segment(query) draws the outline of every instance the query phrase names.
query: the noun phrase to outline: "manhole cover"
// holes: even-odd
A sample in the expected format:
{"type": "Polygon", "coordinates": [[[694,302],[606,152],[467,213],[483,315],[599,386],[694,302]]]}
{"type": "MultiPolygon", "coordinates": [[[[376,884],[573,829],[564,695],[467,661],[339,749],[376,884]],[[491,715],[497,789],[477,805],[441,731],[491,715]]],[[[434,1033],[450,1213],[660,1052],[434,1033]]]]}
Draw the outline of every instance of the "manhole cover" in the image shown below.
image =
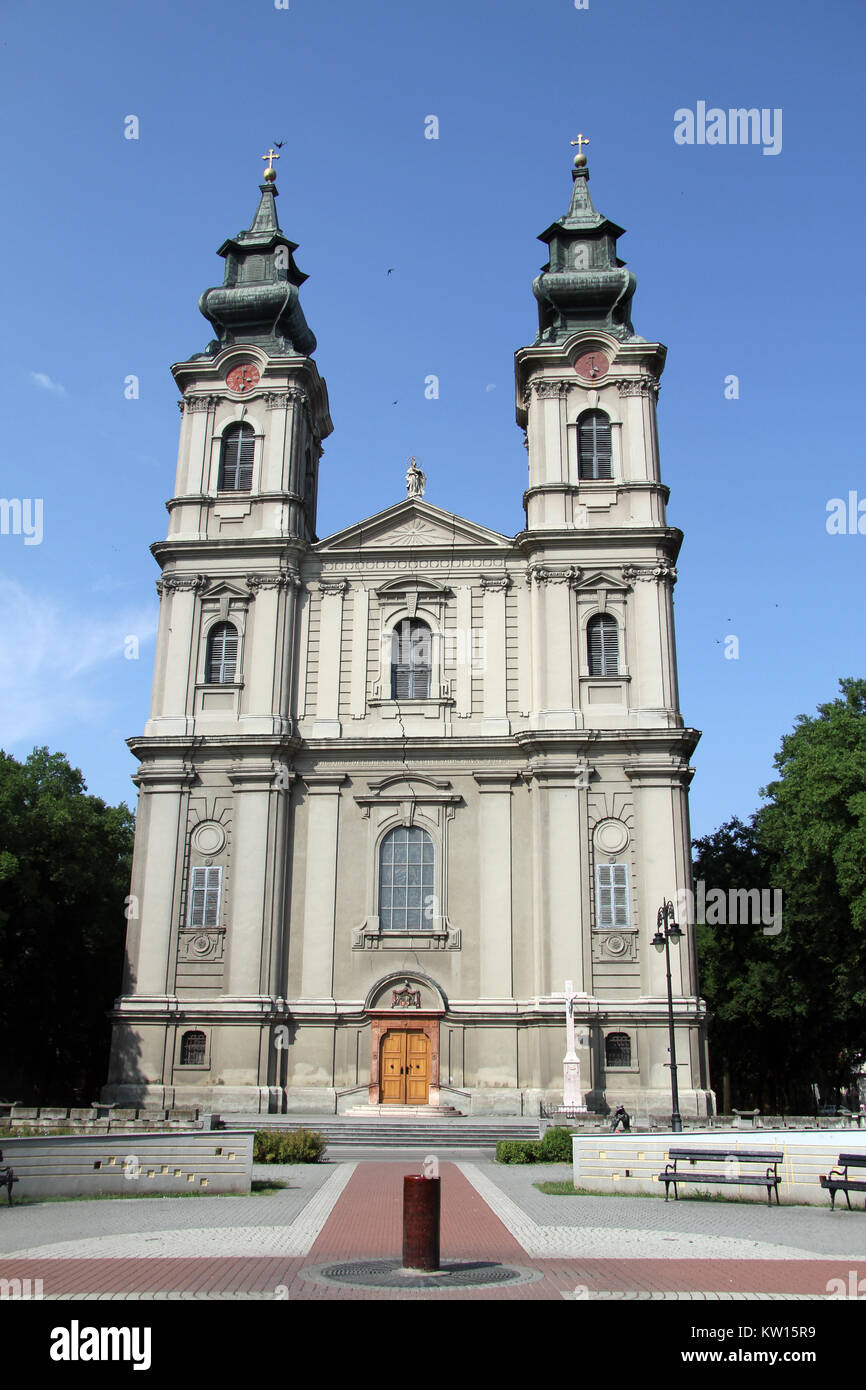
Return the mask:
{"type": "Polygon", "coordinates": [[[392,1259],[334,1263],[303,1271],[304,1279],[327,1285],[416,1290],[424,1289],[473,1288],[532,1282],[542,1277],[534,1271],[514,1266],[506,1266],[492,1262],[448,1262],[436,1273],[405,1272],[399,1260],[392,1259]]]}

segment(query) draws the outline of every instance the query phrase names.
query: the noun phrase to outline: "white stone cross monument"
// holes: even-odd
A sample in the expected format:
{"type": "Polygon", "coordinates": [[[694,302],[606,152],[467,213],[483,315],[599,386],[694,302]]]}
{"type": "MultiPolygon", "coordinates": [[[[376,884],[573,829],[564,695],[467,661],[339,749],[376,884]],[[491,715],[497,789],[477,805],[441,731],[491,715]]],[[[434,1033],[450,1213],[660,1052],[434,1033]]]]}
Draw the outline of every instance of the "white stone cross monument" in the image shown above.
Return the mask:
{"type": "Polygon", "coordinates": [[[558,994],[553,997],[564,999],[566,1007],[567,1048],[563,1063],[563,1104],[559,1109],[586,1113],[587,1109],[581,1089],[581,1065],[576,1050],[574,1011],[574,1001],[578,997],[573,988],[573,982],[565,981],[565,995],[558,994]]]}

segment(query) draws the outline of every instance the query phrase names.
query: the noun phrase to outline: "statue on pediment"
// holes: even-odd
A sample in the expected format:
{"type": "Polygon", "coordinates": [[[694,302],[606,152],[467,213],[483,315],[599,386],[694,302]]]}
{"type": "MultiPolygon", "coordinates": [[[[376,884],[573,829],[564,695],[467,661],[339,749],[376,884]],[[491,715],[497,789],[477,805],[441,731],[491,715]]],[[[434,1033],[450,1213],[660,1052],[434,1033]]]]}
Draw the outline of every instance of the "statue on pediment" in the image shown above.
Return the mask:
{"type": "Polygon", "coordinates": [[[409,457],[408,462],[409,466],[406,474],[407,492],[409,497],[423,497],[427,479],[414,457],[409,457]]]}

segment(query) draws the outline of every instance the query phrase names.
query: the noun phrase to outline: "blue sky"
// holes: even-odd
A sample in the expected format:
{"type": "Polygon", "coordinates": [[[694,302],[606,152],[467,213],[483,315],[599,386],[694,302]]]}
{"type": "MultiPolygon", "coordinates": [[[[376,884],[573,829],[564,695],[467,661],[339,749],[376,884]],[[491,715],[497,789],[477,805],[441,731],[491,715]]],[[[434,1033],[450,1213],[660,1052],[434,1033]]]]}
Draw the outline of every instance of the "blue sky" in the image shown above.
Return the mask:
{"type": "Polygon", "coordinates": [[[429,501],[513,535],[521,528],[526,455],[514,419],[513,350],[532,341],[538,324],[530,284],[546,256],[536,236],[567,208],[572,137],[588,133],[592,194],[599,209],[628,230],[619,250],[637,277],[635,331],[669,346],[659,410],[663,478],[671,489],[669,520],[685,531],[676,596],[681,702],[686,722],[703,730],[692,791],[693,834],[754,810],[780,740],[798,715],[835,696],[839,676],[863,675],[863,582],[866,535],[828,535],[827,500],[866,492],[863,439],[863,215],[861,68],[866,13],[858,0],[705,3],[595,0],[579,11],[572,0],[446,0],[432,5],[296,0],[279,10],[271,0],[61,4],[9,9],[0,41],[4,217],[2,378],[5,394],[0,496],[44,499],[42,544],[0,534],[0,743],[18,757],[40,742],[66,753],[98,796],[135,803],[126,737],[141,731],[148,712],[157,608],[150,543],[165,536],[180,422],[169,364],[202,349],[212,334],[195,306],[201,290],[222,280],[216,247],[251,221],[266,148],[281,139],[279,217],[310,280],[301,292],[336,424],[321,467],[320,536],[400,500],[407,454],[423,460],[429,501]],[[705,105],[782,110],[782,148],[674,143],[674,111],[705,105]],[[140,659],[124,659],[126,635],[140,637],[140,659]],[[439,400],[424,399],[424,378],[440,377],[439,400]],[[139,117],[140,139],[123,139],[126,116],[139,117]],[[726,635],[740,638],[739,660],[724,659],[726,635]],[[424,139],[425,116],[439,117],[439,140],[424,139]],[[739,400],[724,399],[727,375],[739,377],[739,400]],[[139,377],[139,399],[124,399],[124,379],[139,377]]]}

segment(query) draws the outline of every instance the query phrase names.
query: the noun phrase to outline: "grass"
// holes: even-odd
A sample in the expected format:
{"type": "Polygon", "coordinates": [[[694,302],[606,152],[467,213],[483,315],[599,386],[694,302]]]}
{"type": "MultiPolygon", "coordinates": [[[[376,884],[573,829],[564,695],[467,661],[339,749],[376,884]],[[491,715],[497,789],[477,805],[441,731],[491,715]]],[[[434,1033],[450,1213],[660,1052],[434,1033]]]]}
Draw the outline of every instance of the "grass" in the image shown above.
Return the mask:
{"type": "Polygon", "coordinates": [[[68,1202],[127,1200],[166,1200],[217,1197],[247,1197],[268,1196],[291,1187],[290,1183],[270,1180],[253,1180],[250,1192],[222,1193],[198,1190],[186,1192],[164,1193],[154,1191],[144,1192],[79,1194],[69,1195],[60,1194],[38,1197],[23,1195],[14,1199],[14,1207],[26,1206],[30,1207],[47,1203],[68,1202]]]}

